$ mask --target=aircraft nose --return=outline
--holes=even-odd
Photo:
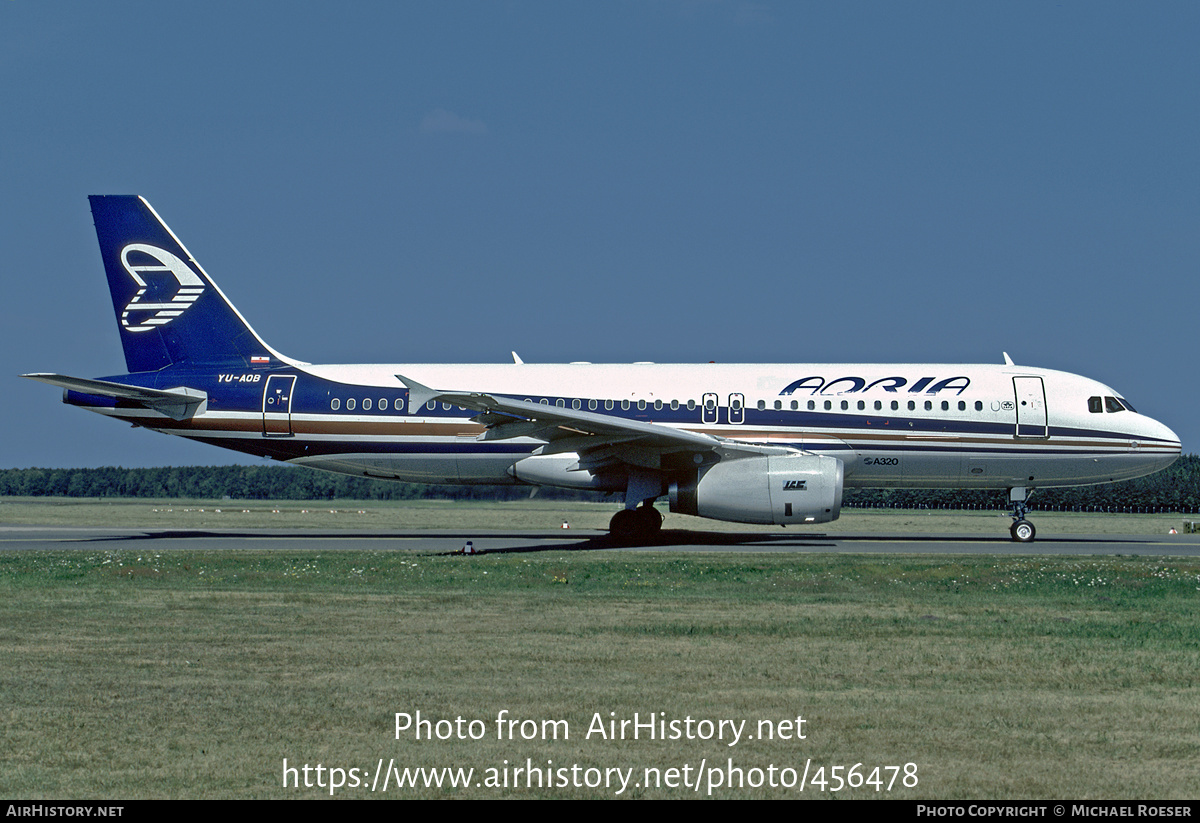
[[[1173,444],[1174,450],[1177,455],[1181,453],[1181,443],[1177,434],[1167,426],[1155,420],[1152,420],[1153,427],[1152,436],[1163,441],[1165,446],[1169,447]]]
[[[1160,470],[1174,463],[1181,454],[1181,443],[1177,434],[1167,426],[1151,418],[1146,418],[1146,445],[1151,446],[1156,457],[1154,461],[1155,470]]]

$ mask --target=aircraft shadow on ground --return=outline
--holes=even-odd
[[[785,535],[757,533],[709,532],[686,530],[663,530],[652,538],[638,541],[618,540],[605,533],[548,541],[551,537],[562,538],[562,534],[548,532],[525,536],[535,541],[525,545],[478,549],[477,554],[485,554],[560,551],[588,551],[643,548],[650,549],[677,546],[736,546],[760,543],[834,548],[835,542],[823,534]],[[87,543],[137,542],[146,541],[208,539],[238,540],[243,539],[269,540],[274,538],[303,541],[358,541],[388,539],[422,539],[479,541],[521,539],[521,533],[465,531],[460,532],[382,531],[265,532],[253,530],[156,530],[124,535],[109,535],[87,539]],[[461,548],[453,551],[434,553],[442,555],[461,554]]]
[[[552,545],[539,544],[526,547],[511,547],[500,549],[487,549],[487,553],[554,550],[668,549],[677,546],[699,547],[744,546],[761,545],[765,547],[795,547],[836,550],[838,546],[847,544],[906,543],[934,544],[943,543],[997,544],[1004,547],[1024,546],[1035,553],[1037,544],[1091,543],[1111,541],[1140,543],[1149,541],[1144,539],[1112,536],[1054,536],[1026,544],[1016,544],[1006,534],[988,535],[910,535],[900,534],[872,535],[780,534],[664,530],[655,537],[637,541],[620,541],[606,534],[577,542]]]
[[[531,553],[557,551],[597,551],[643,549],[651,550],[685,546],[692,547],[792,547],[835,550],[848,544],[898,543],[981,543],[1014,546],[1005,534],[979,535],[881,534],[877,535],[771,534],[760,532],[710,532],[678,529],[664,529],[652,538],[633,541],[615,539],[605,532],[569,538],[555,532],[527,534],[504,532],[357,531],[267,532],[252,530],[150,530],[134,534],[97,537],[79,541],[90,544],[198,539],[239,540],[273,540],[356,543],[363,541],[395,539],[470,541],[476,545],[488,540],[517,541],[528,539],[529,543],[496,547],[478,547],[475,554]],[[1060,536],[1041,538],[1035,543],[1021,545],[1036,553],[1038,545],[1105,542],[1145,542],[1149,540],[1124,536]],[[437,556],[463,554],[460,549],[428,552]]]

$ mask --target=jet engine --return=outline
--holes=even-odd
[[[785,525],[830,522],[839,517],[843,491],[844,464],[836,458],[812,454],[794,454],[728,459],[697,470],[684,480],[670,483],[670,511],[732,522]]]

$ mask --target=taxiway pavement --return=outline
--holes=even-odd
[[[1004,532],[996,535],[960,534],[824,534],[808,532],[708,532],[666,529],[652,542],[629,545],[616,544],[604,531],[512,531],[498,532],[459,530],[366,531],[314,530],[130,530],[29,526],[4,526],[0,528],[0,551],[122,550],[191,551],[250,550],[307,551],[353,550],[404,551],[437,554],[458,552],[469,540],[477,553],[570,551],[747,552],[927,554],[1200,556],[1200,535],[1104,535],[1068,534],[1040,536],[1034,543],[1013,543]]]

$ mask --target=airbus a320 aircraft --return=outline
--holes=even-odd
[[[1138,412],[1113,389],[1079,375],[1015,365],[1006,354],[1004,365],[879,365],[857,364],[678,365],[522,364],[458,365],[313,365],[282,355],[262,340],[144,199],[134,196],[92,196],[90,201],[129,373],[90,380],[42,372],[25,376],[65,388],[63,401],[143,427],[298,465],[375,478],[443,484],[531,484],[623,493],[625,504],[609,524],[614,537],[628,542],[652,537],[663,521],[653,502],[667,495],[670,511],[741,523],[792,525],[822,523],[838,519],[844,487],[1004,489],[1012,505],[1012,539],[1030,542],[1036,529],[1025,517],[1027,496],[1036,488],[1091,484],[1139,477],[1165,468],[1180,455],[1180,441],[1168,427]]]

